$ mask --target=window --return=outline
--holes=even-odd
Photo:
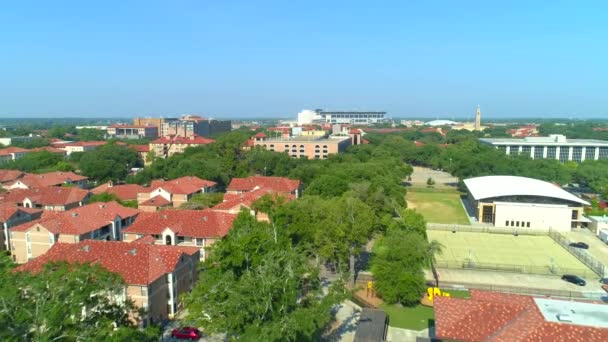
[[[526,225],[527,228],[530,228],[530,222],[527,222]]]
[[[509,220],[505,221],[505,226],[507,226],[508,228],[509,224],[509,221],[507,221]]]
[[[600,147],[599,149],[599,153],[598,158],[601,160],[608,159],[608,147]]]
[[[536,146],[534,150],[534,159],[541,159],[543,158],[543,154],[544,148],[543,146]]]
[[[575,146],[574,148],[573,146],[572,160],[577,162],[581,162],[582,160],[582,151],[583,147],[579,146]]]
[[[201,237],[200,239],[198,238],[196,239],[195,240],[195,245],[198,246],[203,246],[203,241],[204,241]]]
[[[559,160],[560,162],[564,162],[568,161],[569,153],[570,148],[567,146],[561,146],[560,149]]]
[[[520,223],[520,221],[516,221],[516,227],[519,227]]]
[[[556,147],[552,146],[548,146],[550,147],[547,147],[547,159],[556,159]]]
[[[148,294],[148,288],[146,286],[142,286],[141,289],[141,296],[147,296]]]
[[[522,153],[520,154],[527,156],[531,156],[531,146],[522,146]]]
[[[185,241],[185,237],[182,236],[178,236],[177,239],[177,243],[179,244],[184,242]]]
[[[483,206],[482,211],[482,223],[492,223],[494,222],[493,211],[493,207],[491,206]]]
[[[577,220],[578,218],[578,212],[579,214],[578,210],[572,210],[572,216],[571,214],[572,220]]]
[[[515,226],[514,223],[513,219],[512,221],[511,219],[511,226]]]

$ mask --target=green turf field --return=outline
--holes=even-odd
[[[436,223],[450,223],[468,225],[469,221],[461,203],[460,197],[460,193],[453,191],[434,192],[414,189],[410,189],[405,197],[408,203],[408,208],[414,209],[423,215],[427,222]]]
[[[427,230],[428,240],[436,240],[445,246],[442,254],[436,257],[438,263],[445,262],[466,262],[469,258],[478,264],[495,264],[519,266],[520,265],[543,269],[557,268],[558,272],[579,270],[586,274],[592,271],[548,236],[537,236],[519,235],[464,232],[459,232]]]

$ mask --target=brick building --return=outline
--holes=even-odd
[[[169,157],[176,153],[183,153],[187,147],[193,147],[205,145],[215,142],[213,139],[209,139],[194,135],[187,137],[176,136],[168,137],[163,137],[150,142],[150,151],[153,151],[157,157]]]

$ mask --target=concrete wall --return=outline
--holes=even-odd
[[[495,219],[495,226],[503,227],[506,226],[511,227],[511,220],[516,228],[519,221],[519,227],[523,229],[546,229],[550,228],[554,230],[563,231],[567,231],[571,230],[572,218],[572,210],[577,208],[572,208],[565,205],[546,205],[526,203],[517,203],[495,202],[496,206]],[[526,227],[528,222],[530,223],[530,228]],[[508,220],[510,225],[505,225]]]

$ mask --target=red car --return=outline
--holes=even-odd
[[[191,327],[180,327],[182,328],[177,328],[172,330],[171,336],[178,339],[186,339],[197,340],[201,338],[201,332],[199,329]]]

